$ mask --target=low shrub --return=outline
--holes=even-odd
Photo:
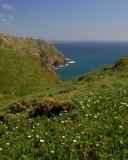
[[[60,113],[60,112],[64,111],[68,110],[67,111],[71,109],[72,107],[73,109],[73,103],[69,101],[64,101],[56,100],[52,98],[49,98],[49,97],[45,99],[44,100],[42,103],[40,103],[33,108],[33,109],[29,114],[30,117],[35,118],[38,116],[47,115],[45,116],[51,117],[55,115],[59,115]]]
[[[10,112],[14,114],[19,113],[25,111],[29,108],[30,108],[31,105],[27,102],[25,100],[21,100],[16,102],[12,104],[11,104],[9,108],[10,108]]]

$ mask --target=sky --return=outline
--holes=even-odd
[[[4,32],[15,35],[20,36],[39,38],[47,40],[71,40],[76,41],[74,40],[85,41],[103,41],[101,40],[109,41],[107,40],[116,41],[114,40],[121,41],[128,41],[128,0],[0,0],[0,32]]]

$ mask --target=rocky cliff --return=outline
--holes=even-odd
[[[50,68],[56,65],[61,65],[66,64],[66,60],[63,54],[54,47],[54,46],[47,42],[39,39],[28,38],[16,37],[3,33],[0,33],[0,48],[7,48],[12,49],[16,51],[23,51],[27,53],[35,55],[37,58],[41,58],[42,63],[44,67]]]

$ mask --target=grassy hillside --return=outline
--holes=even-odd
[[[0,33],[0,48],[6,48],[11,49],[17,51],[22,51],[26,53],[34,55],[38,58],[41,59],[42,65],[47,68],[51,69],[52,67],[52,65],[58,65],[65,64],[66,62],[66,60],[63,54],[52,45],[47,42],[43,40],[30,38],[15,37],[11,35],[3,33]]]
[[[0,68],[0,76],[1,74],[0,82],[6,82],[0,86],[3,93],[5,88],[6,88],[8,92],[9,87],[11,93],[14,87],[18,95],[23,95],[21,98],[5,94],[6,96],[1,95],[0,99],[1,106],[0,113],[0,159],[20,159],[35,160],[33,159],[66,160],[106,160],[110,159],[117,160],[128,160],[128,123],[127,125],[128,117],[128,56],[124,57],[111,65],[105,67],[80,76],[72,80],[55,85],[52,84],[56,81],[56,76],[51,77],[49,73],[45,69],[43,72],[45,76],[42,79],[40,63],[33,57],[25,53],[19,54],[10,50],[1,49]],[[4,58],[6,54],[6,59],[9,55],[9,61],[7,62],[3,61],[2,54]],[[19,70],[22,75],[23,79],[18,80]],[[6,74],[4,71],[5,67],[7,69]],[[10,82],[9,79],[16,80]],[[23,65],[23,68],[19,67]],[[34,93],[29,95],[28,93]],[[13,59],[14,66],[12,62]]]
[[[33,55],[22,52],[15,51],[10,49],[0,49],[0,93],[3,94],[22,96],[27,94],[31,94],[33,93],[42,91],[42,90],[51,86],[55,84],[59,81],[59,78],[51,71],[49,71],[42,67],[40,60],[38,59]]]

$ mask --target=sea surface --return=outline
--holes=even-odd
[[[56,67],[56,71],[60,76],[62,80],[69,80],[75,77],[84,73],[86,73],[93,70],[97,68],[99,68],[112,63],[113,62],[117,60],[121,57],[125,55],[128,55],[128,42],[73,42],[75,43],[69,42],[56,42],[58,43],[54,43],[54,44],[58,49],[64,53],[65,57],[70,59],[70,63],[68,65],[64,66]]]

